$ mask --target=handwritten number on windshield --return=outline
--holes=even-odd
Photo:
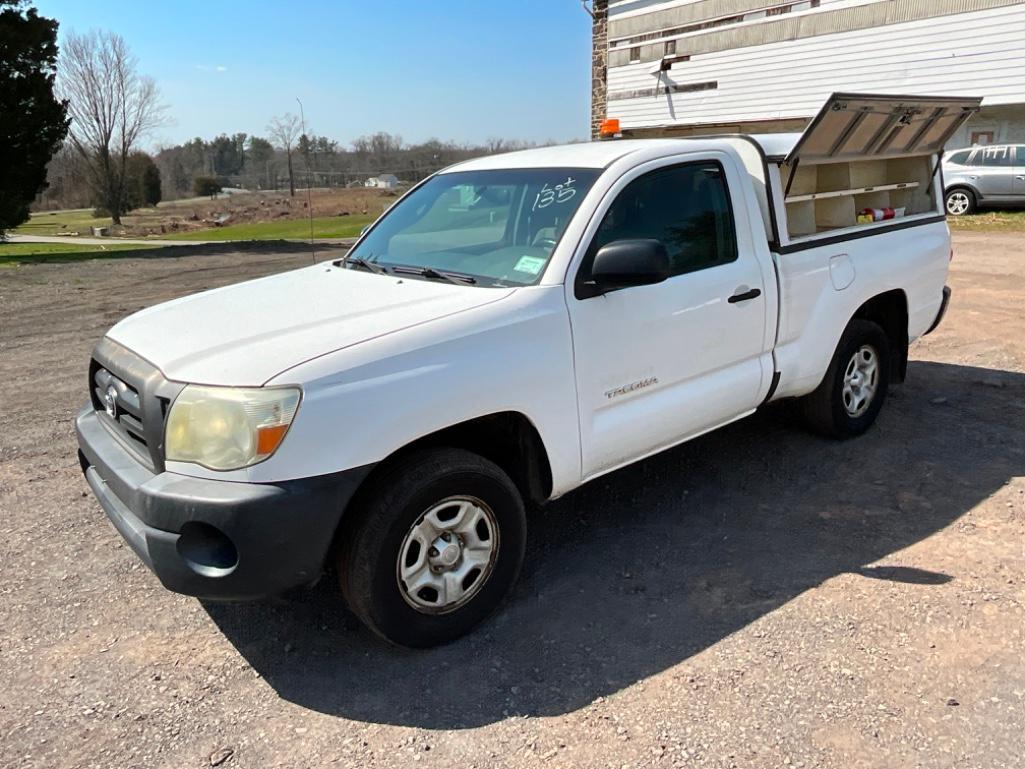
[[[574,198],[577,191],[574,185],[575,181],[572,177],[568,177],[566,181],[555,186],[554,188],[545,183],[537,195],[532,210],[544,209],[553,204],[562,204]]]

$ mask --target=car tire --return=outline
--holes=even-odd
[[[947,191],[945,195],[945,209],[947,214],[955,217],[960,216],[969,215],[975,212],[977,208],[977,198],[974,192],[967,188],[954,188]]]
[[[451,642],[471,630],[494,611],[513,587],[523,562],[526,539],[525,506],[516,486],[501,468],[481,456],[459,449],[435,449],[408,454],[382,470],[360,494],[356,506],[340,534],[339,575],[342,592],[353,612],[374,632],[398,646],[424,648]]]
[[[872,321],[857,319],[851,321],[843,334],[822,382],[816,390],[800,400],[804,421],[815,432],[833,438],[844,439],[861,435],[874,423],[886,398],[891,372],[891,357],[889,340],[882,328]]]

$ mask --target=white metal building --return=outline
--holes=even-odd
[[[398,179],[395,175],[386,173],[378,176],[369,178],[365,183],[364,187],[390,189],[398,186]]]
[[[1025,0],[804,0],[796,3],[771,0],[594,0],[593,127],[606,117],[619,118],[625,134],[658,133],[760,132],[802,129],[831,93],[840,91],[865,93],[984,97],[983,108],[949,143],[950,148],[977,143],[1025,141]]]

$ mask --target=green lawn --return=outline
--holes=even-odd
[[[195,240],[258,240],[305,239],[310,237],[310,223],[308,219],[295,219],[247,224],[243,224],[189,232],[164,235],[161,239],[190,241]],[[374,221],[374,216],[321,217],[313,219],[314,238],[346,238],[358,236],[363,228]]]
[[[962,231],[982,231],[994,233],[1001,232],[1025,232],[1025,211],[1020,210],[1008,211],[999,211],[983,210],[973,215],[957,217],[948,217],[948,222],[951,230],[955,232]]]
[[[95,245],[76,244],[73,240],[66,243],[0,243],[0,267],[10,266],[21,263],[52,261],[69,261],[79,259],[102,257],[113,252],[145,250],[152,247],[127,244]]]
[[[33,213],[28,221],[12,231],[19,234],[30,235],[47,236],[76,231],[83,236],[91,235],[91,226],[109,226],[111,222],[110,217],[100,218],[93,217],[91,208],[50,212]]]

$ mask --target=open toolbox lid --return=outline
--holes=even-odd
[[[929,155],[941,152],[946,142],[981,106],[982,98],[871,95],[836,93],[829,98],[784,160],[787,165],[856,161],[877,158]]]

